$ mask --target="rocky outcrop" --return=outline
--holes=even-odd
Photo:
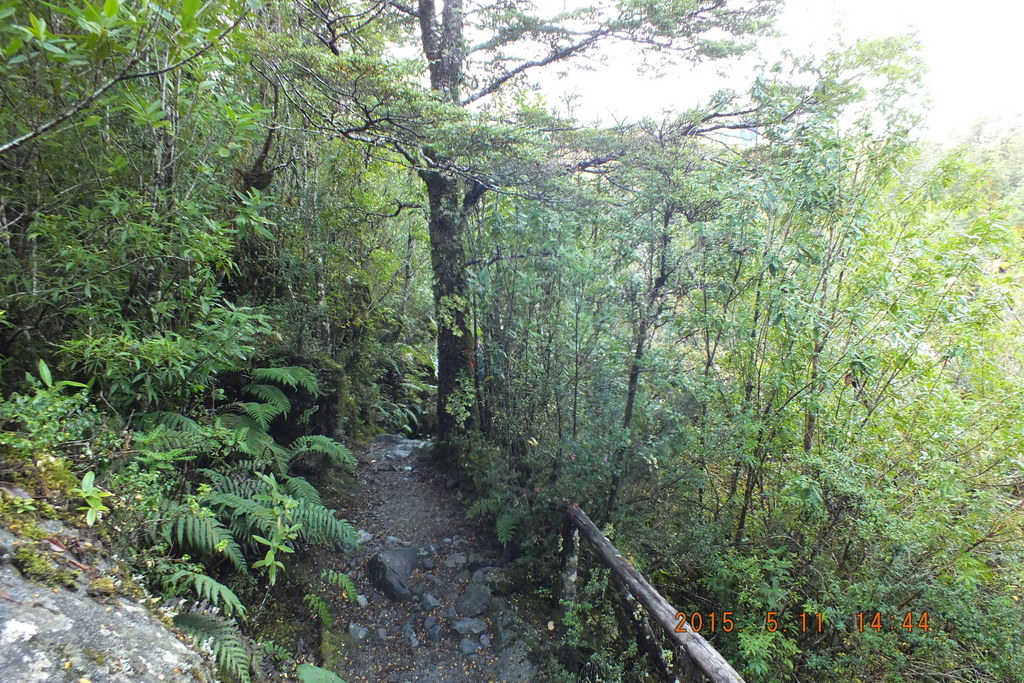
[[[184,645],[173,632],[143,606],[127,598],[110,596],[113,580],[82,576],[62,587],[52,587],[26,579],[10,560],[17,556],[19,542],[8,532],[0,529],[0,680],[22,683],[78,683],[84,679],[95,683],[151,683],[173,681],[183,683],[206,683],[215,680],[210,666],[201,656]]]

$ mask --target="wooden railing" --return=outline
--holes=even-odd
[[[743,679],[706,639],[676,618],[677,612],[621,554],[578,505],[560,502],[552,505],[564,514],[562,561],[562,598],[570,602],[575,601],[575,585],[578,562],[578,537],[581,533],[593,547],[599,559],[611,572],[613,582],[631,609],[638,602],[650,617],[683,652],[683,671],[674,671],[664,658],[659,638],[651,626],[649,619],[638,610],[630,609],[630,613],[641,614],[634,621],[638,643],[651,658],[659,677],[665,682],[706,677],[715,683],[743,683]]]

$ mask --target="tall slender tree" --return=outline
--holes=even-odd
[[[487,98],[514,85],[531,71],[574,59],[608,43],[625,42],[690,61],[734,55],[743,50],[742,39],[766,30],[778,3],[774,0],[731,2],[724,0],[688,0],[683,2],[659,3],[648,0],[622,0],[608,7],[591,6],[552,16],[543,16],[532,4],[495,2],[468,10],[462,0],[445,0],[440,11],[434,0],[419,0],[415,8],[391,1],[391,7],[417,20],[423,59],[428,65],[432,95],[447,105],[460,108],[482,109],[487,120]],[[438,339],[438,437],[442,445],[469,428],[472,412],[472,372],[474,361],[474,331],[470,326],[466,261],[466,236],[469,219],[486,191],[500,188],[500,182],[469,158],[448,152],[428,141],[420,150],[420,176],[426,187]],[[569,172],[610,160],[605,156],[593,161],[562,164],[554,172]],[[467,35],[478,41],[471,48]]]

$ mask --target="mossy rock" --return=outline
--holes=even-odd
[[[57,568],[41,551],[25,543],[16,550],[13,559],[13,563],[26,578],[54,587],[77,588],[77,579],[79,572],[73,570]]]
[[[113,595],[117,592],[117,584],[114,579],[108,576],[101,576],[93,580],[90,584],[88,590],[89,594],[96,597],[109,597]]]

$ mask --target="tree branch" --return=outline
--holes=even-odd
[[[537,60],[526,62],[498,77],[472,95],[462,100],[460,104],[464,106],[495,92],[508,81],[529,70],[551,64],[576,55],[594,44],[608,33],[607,29],[601,29],[592,32],[583,40],[568,46],[559,48],[553,48],[549,54]]]
[[[49,121],[39,125],[30,131],[1,145],[0,150],[1,155],[45,133],[66,121],[93,104],[109,90],[120,82],[160,75],[179,68],[204,54],[236,28],[248,13],[246,9],[234,23],[225,29],[213,40],[189,56],[171,65],[158,69],[137,73],[126,73],[131,69],[143,58],[138,53],[130,59],[120,73],[99,87],[91,94]]]

